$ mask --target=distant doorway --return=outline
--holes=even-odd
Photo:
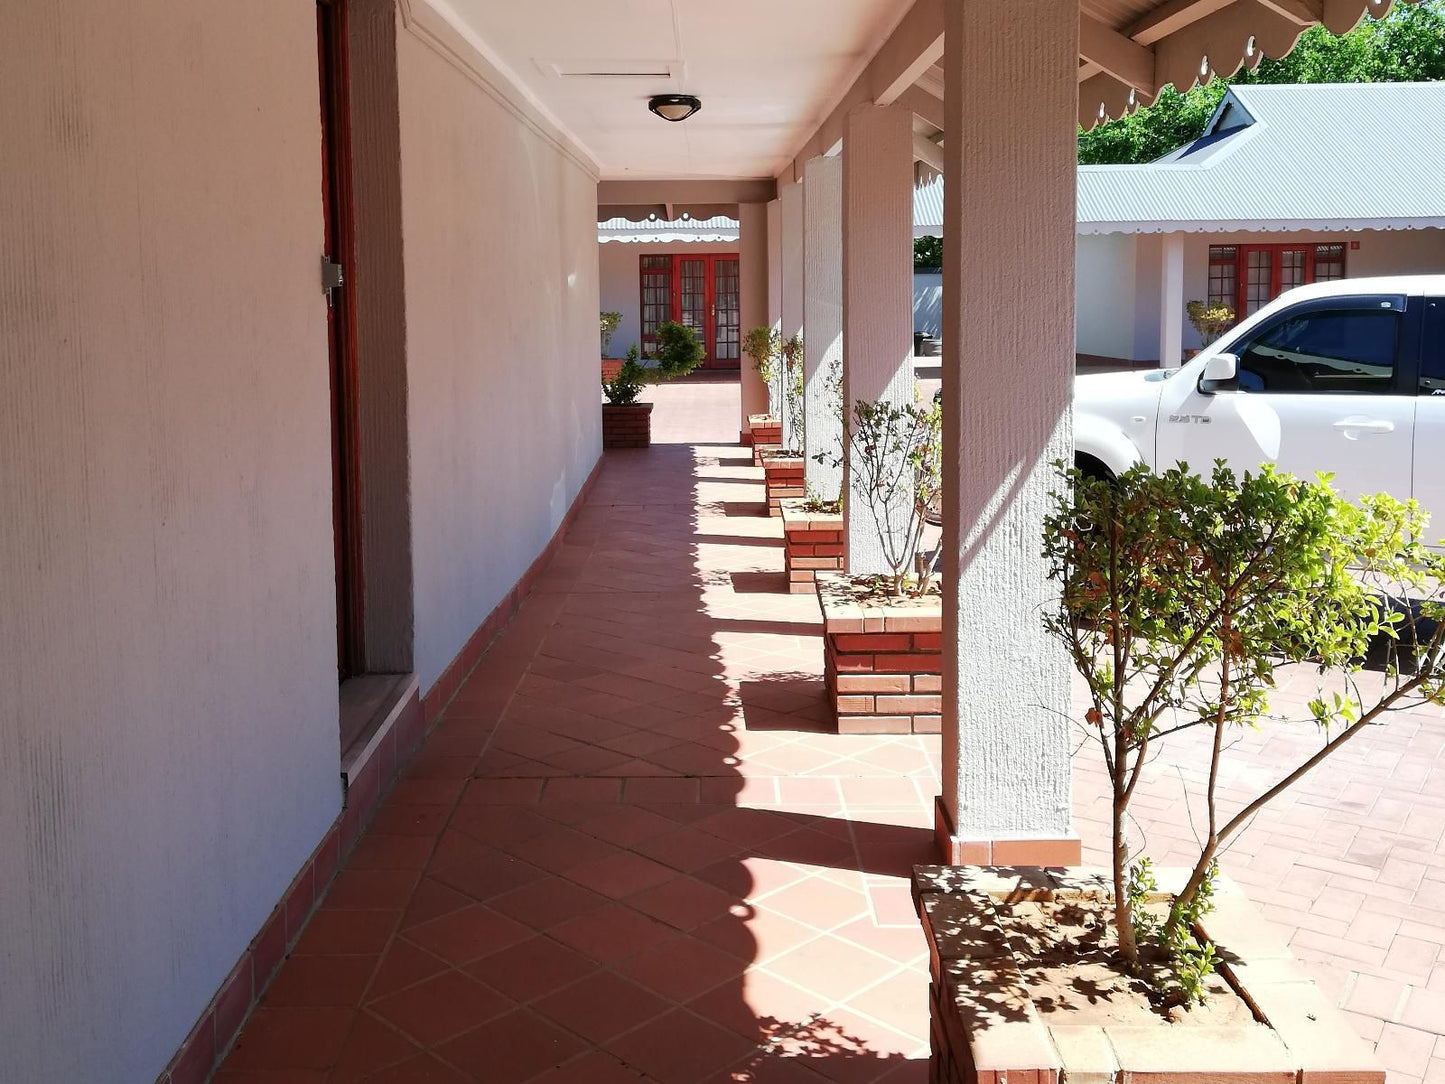
[[[739,257],[735,254],[672,254],[640,256],[641,328],[642,352],[649,355],[656,347],[656,326],[670,319],[695,329],[707,352],[702,366],[708,369],[735,370],[739,368],[741,354]]]

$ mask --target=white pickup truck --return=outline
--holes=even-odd
[[[1445,535],[1445,275],[1343,280],[1292,289],[1245,320],[1180,368],[1080,376],[1075,383],[1076,464],[1087,473],[1116,475],[1140,462],[1161,470],[1182,461],[1206,475],[1217,458],[1239,471],[1254,470],[1267,460],[1298,476],[1311,479],[1316,472],[1333,472],[1337,489],[1349,496],[1382,491],[1402,499],[1412,496],[1434,514],[1434,532]]]

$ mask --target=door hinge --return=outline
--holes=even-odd
[[[321,258],[321,284],[329,305],[333,300],[333,292],[344,284],[344,274],[342,265],[331,259],[329,255],[323,254]]]

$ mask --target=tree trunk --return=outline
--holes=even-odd
[[[1120,952],[1130,972],[1137,975],[1141,969],[1138,944],[1135,935],[1132,907],[1128,891],[1128,854],[1125,836],[1125,806],[1121,798],[1116,798],[1114,805],[1113,832],[1113,851],[1114,913]]]

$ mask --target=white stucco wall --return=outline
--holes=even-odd
[[[1078,238],[1078,287],[1077,350],[1082,353],[1153,362],[1159,357],[1161,238],[1157,235],[1085,235]],[[1312,243],[1339,241],[1360,246],[1347,251],[1346,272],[1348,277],[1445,272],[1445,230],[1203,234],[1185,234],[1185,295],[1180,302],[1207,297],[1209,246],[1221,244]],[[1185,350],[1203,345],[1186,319],[1182,336]]]
[[[1131,235],[1078,236],[1076,253],[1076,348],[1078,353],[1116,357],[1130,357],[1134,348],[1134,329],[1138,300],[1136,282],[1136,238]]]
[[[942,318],[942,272],[916,272],[914,276],[913,308],[914,318],[914,332],[937,338],[941,336]]]
[[[546,545],[600,456],[598,255],[595,176],[540,127],[523,119],[525,108],[507,100],[510,90],[473,55],[466,71],[412,32],[398,32],[404,254],[415,571],[416,667],[422,689],[428,689]]]
[[[326,309],[317,278],[322,239],[315,8],[276,0],[233,6],[152,0],[144,4],[22,4],[8,7],[0,55],[0,417],[0,941],[0,1081],[153,1081],[340,809]]]
[[[640,312],[640,258],[645,255],[739,253],[738,242],[618,243],[620,242],[596,243],[601,310],[621,312],[622,320],[610,343],[609,356],[622,357],[633,343],[641,345]]]

